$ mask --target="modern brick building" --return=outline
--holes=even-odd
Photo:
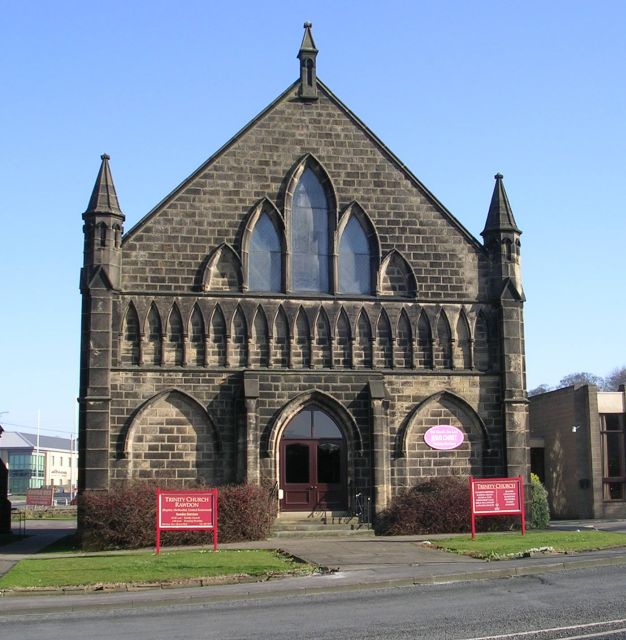
[[[105,154],[84,219],[84,264],[80,281],[83,300],[80,400],[80,489],[108,489],[135,477],[179,484],[240,482],[267,483],[280,489],[280,511],[353,510],[356,493],[369,494],[380,511],[396,491],[426,476],[528,474],[528,432],[519,231],[498,173],[481,241],[475,239],[391,151],[316,77],[316,47],[307,24],[299,53],[300,77],[130,230],[123,234],[124,221]],[[464,433],[464,444],[453,450],[434,450],[423,441],[426,430],[435,425],[453,425]]]
[[[555,518],[626,518],[626,392],[623,386],[616,392],[600,392],[595,385],[576,385],[534,396],[530,400],[531,457],[533,470],[541,476],[548,492],[551,514]]]

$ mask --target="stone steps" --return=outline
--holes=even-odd
[[[369,525],[361,523],[355,517],[342,514],[330,514],[319,517],[303,516],[299,514],[282,514],[274,523],[272,530],[272,537],[326,537],[331,536],[374,535],[373,529]]]

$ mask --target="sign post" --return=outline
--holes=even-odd
[[[472,539],[475,539],[476,533],[475,520],[477,516],[519,515],[521,519],[521,525],[522,535],[525,535],[525,521],[524,490],[522,477],[477,479],[470,476],[471,510],[471,517]]]
[[[156,551],[155,553],[160,554],[160,535],[162,530],[207,530],[213,532],[213,540],[214,552],[218,549],[218,493],[217,489],[197,491],[163,491],[157,489]]]

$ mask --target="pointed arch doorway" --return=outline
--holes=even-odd
[[[280,502],[281,511],[311,511],[323,509],[342,511],[347,509],[348,496],[346,440],[336,422],[322,409],[315,405],[304,408],[291,419],[284,430],[280,442],[280,486],[283,490],[283,496]]]

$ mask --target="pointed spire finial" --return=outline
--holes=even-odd
[[[311,30],[313,25],[310,21],[305,21],[303,27],[305,30],[298,57],[299,57],[301,52],[318,52],[314,42]]]
[[[316,62],[316,58],[318,51],[315,45],[311,31],[312,27],[312,23],[307,21],[304,24],[305,33],[297,56],[300,61],[300,83],[299,94],[301,98],[312,100],[317,99]]]
[[[100,156],[102,161],[89,203],[85,214],[103,213],[118,215],[124,217],[119,204],[109,165],[110,156],[105,153]]]
[[[498,172],[494,177],[496,181],[490,205],[485,227],[481,235],[485,236],[485,234],[495,231],[512,231],[521,233],[515,221],[511,207],[503,183],[503,174]]]

